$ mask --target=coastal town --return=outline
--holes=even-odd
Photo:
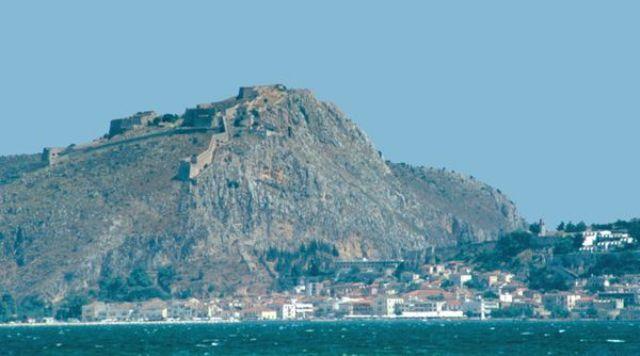
[[[561,290],[536,290],[527,285],[525,276],[502,270],[482,270],[469,263],[459,260],[438,261],[432,254],[418,269],[408,268],[405,260],[384,260],[362,259],[335,261],[333,276],[300,276],[289,290],[277,292],[238,295],[202,300],[193,298],[163,300],[158,298],[135,302],[116,302],[94,301],[82,306],[80,318],[69,318],[68,322],[112,323],[117,322],[220,322],[284,320],[389,319],[469,319],[484,320],[505,318],[516,319],[596,319],[618,320],[640,319],[640,274],[579,276],[566,271],[570,284]],[[578,234],[546,231],[541,222],[535,229],[537,239],[544,241],[580,238],[577,254],[590,256],[613,253],[634,247],[637,241],[626,232],[587,228]],[[38,319],[27,319],[27,323],[55,323],[55,317],[45,317]]]

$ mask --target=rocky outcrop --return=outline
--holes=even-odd
[[[188,290],[197,296],[248,287],[267,289],[274,274],[259,259],[268,248],[295,249],[303,242],[320,241],[335,246],[342,257],[396,258],[435,245],[450,246],[462,243],[495,239],[502,233],[524,226],[512,203],[498,191],[465,175],[428,168],[419,168],[384,161],[365,134],[334,105],[319,101],[307,90],[290,90],[280,85],[243,88],[239,96],[217,103],[203,104],[174,122],[164,123],[159,118],[81,149],[71,150],[54,165],[43,164],[33,155],[0,159],[0,287],[20,296],[38,294],[55,301],[72,292],[96,291],[103,276],[126,276],[134,268],[144,268],[152,274],[169,265],[178,275],[172,291]],[[180,181],[178,171],[183,158],[207,154],[196,175]],[[225,123],[224,139],[211,143],[220,122]]]

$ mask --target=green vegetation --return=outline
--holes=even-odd
[[[13,298],[10,294],[6,293],[0,297],[0,322],[5,322],[15,320],[17,316],[17,307],[15,302]]]
[[[534,237],[532,233],[524,231],[518,231],[502,236],[496,243],[496,247],[492,250],[484,251],[475,257],[475,261],[481,269],[488,270],[493,270],[507,267],[518,263],[514,258],[524,251],[533,248],[532,241]]]
[[[521,318],[526,317],[528,318],[533,317],[534,313],[532,307],[518,306],[515,305],[510,307],[491,311],[491,316],[494,318]]]
[[[531,233],[526,232],[522,231],[518,231],[509,234],[499,239],[496,245],[497,258],[501,261],[505,262],[527,249],[531,248],[531,241],[533,237]]]
[[[17,314],[19,320],[25,320],[28,318],[37,318],[52,315],[52,306],[37,295],[30,295],[21,300],[18,307]]]
[[[66,297],[58,308],[56,312],[55,318],[58,320],[66,320],[74,318],[76,319],[80,319],[82,315],[82,306],[88,303],[88,300],[86,296],[78,294],[74,294]]]
[[[633,237],[640,240],[640,219],[636,219],[632,219],[628,221],[619,220],[613,223],[607,224],[594,224],[591,226],[595,229],[618,230],[625,230]]]
[[[588,274],[595,275],[603,275],[607,274],[614,275],[635,274],[640,273],[640,257],[635,253],[627,251],[620,253],[611,253],[599,255],[594,266],[589,269]]]
[[[156,287],[153,283],[146,270],[140,267],[136,267],[130,273],[126,280],[121,276],[111,276],[108,271],[103,275],[99,282],[99,292],[98,296],[100,300],[111,301],[139,301],[157,298],[167,299],[171,296],[164,290],[171,287],[165,271],[162,278],[163,284],[160,284],[160,288]]]
[[[570,287],[565,278],[554,269],[546,267],[538,268],[532,267],[529,272],[528,283],[530,288],[543,291],[564,291],[569,290]]]
[[[171,285],[175,282],[177,278],[175,270],[173,266],[169,265],[159,269],[157,275],[157,284],[163,291],[167,293],[171,293]]]
[[[298,277],[313,277],[324,278],[333,274],[333,262],[339,255],[337,249],[334,245],[319,241],[314,240],[307,244],[303,243],[295,250],[283,250],[272,247],[268,249],[264,255],[260,257],[264,264],[271,265],[277,274],[277,278],[275,282],[277,290],[285,290],[292,287]]]
[[[586,223],[582,221],[578,223],[575,225],[571,222],[570,221],[567,223],[562,222],[558,225],[557,230],[560,231],[569,233],[582,232],[583,232],[587,230],[587,225]]]

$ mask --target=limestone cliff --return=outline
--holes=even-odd
[[[433,246],[496,239],[500,234],[524,226],[513,205],[502,193],[469,177],[440,170],[385,162],[364,133],[335,106],[318,100],[307,90],[289,90],[280,85],[244,88],[237,97],[187,110],[183,116],[140,113],[117,122],[111,134],[85,145],[45,150],[43,156],[29,155],[0,158],[0,287],[18,296],[37,294],[55,302],[71,292],[89,292],[99,290],[99,281],[106,275],[126,275],[134,268],[144,268],[153,276],[162,267],[171,266],[178,275],[170,291],[187,289],[197,295],[242,289],[247,286],[266,289],[277,274],[260,258],[268,248],[295,249],[303,242],[321,241],[336,247],[341,257],[398,257]]]

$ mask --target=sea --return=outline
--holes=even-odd
[[[485,355],[489,354],[508,355],[640,355],[640,323],[631,322],[579,321],[564,322],[538,321],[330,321],[324,322],[257,322],[253,323],[179,324],[62,325],[48,326],[0,326],[0,355],[299,355],[390,355],[413,354],[442,355]]]

